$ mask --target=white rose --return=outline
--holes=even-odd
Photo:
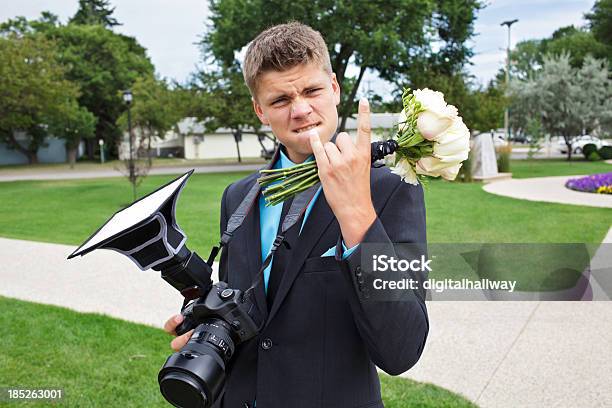
[[[389,168],[392,173],[400,176],[403,181],[410,184],[417,185],[418,183],[417,175],[411,164],[406,160],[402,159],[394,166]]]
[[[448,105],[444,99],[444,95],[440,92],[427,89],[422,89],[415,90],[413,94],[416,100],[421,104],[425,111],[420,114],[417,119],[417,127],[421,135],[428,140],[436,140],[451,126],[453,122],[458,116],[457,110],[453,105]]]
[[[468,158],[470,147],[470,134],[469,130],[463,122],[461,118],[457,116],[452,124],[437,140],[433,147],[433,156],[444,162],[457,163],[464,161]]]
[[[451,181],[455,180],[462,165],[462,163],[460,163],[453,166],[448,167],[440,171],[440,173],[441,177],[447,180]]]
[[[424,157],[419,160],[416,165],[416,173],[436,177],[440,176],[447,180],[453,180],[455,179],[462,164],[461,162],[457,163],[444,162],[434,157]]]
[[[430,111],[424,111],[417,117],[417,127],[421,135],[428,140],[434,141],[452,125],[452,119],[448,117],[440,117],[437,113]]]

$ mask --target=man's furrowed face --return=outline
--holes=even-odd
[[[329,74],[316,64],[298,65],[285,71],[270,71],[261,75],[258,82],[257,96],[253,103],[256,114],[264,125],[269,125],[277,138],[286,148],[290,159],[295,162],[303,162],[312,152],[307,131],[316,127],[323,142],[328,141],[337,129],[338,121],[337,105],[340,101],[340,89],[334,73]]]

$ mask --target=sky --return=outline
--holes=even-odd
[[[200,53],[197,44],[208,23],[207,0],[110,0],[115,9],[114,17],[124,25],[114,28],[119,32],[135,37],[145,47],[160,76],[184,82],[200,62]],[[499,26],[502,21],[516,19],[520,20],[512,26],[511,46],[522,40],[548,37],[558,28],[573,24],[579,26],[586,24],[583,15],[592,9],[595,0],[488,0],[487,7],[479,12],[475,25],[475,36],[470,43],[475,54],[468,69],[478,83],[485,84],[503,67],[507,42],[507,28]],[[41,12],[47,10],[57,14],[63,23],[75,13],[78,7],[78,0],[0,0],[0,22],[20,15],[32,20],[38,18]],[[367,72],[362,83],[363,89],[370,87],[381,94],[386,94],[391,88],[377,78],[374,73]]]

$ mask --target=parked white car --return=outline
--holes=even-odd
[[[585,145],[590,143],[595,145],[598,149],[604,146],[610,145],[609,143],[602,140],[596,137],[588,135],[581,135],[583,136],[578,136],[571,139],[572,153],[577,154],[581,154]],[[564,139],[560,138],[558,142],[559,151],[563,154],[567,154],[567,146]]]

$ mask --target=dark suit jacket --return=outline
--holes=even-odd
[[[257,408],[345,408],[383,407],[375,365],[391,375],[397,375],[408,370],[417,362],[423,350],[429,326],[425,302],[420,300],[393,302],[373,302],[365,299],[356,278],[361,263],[361,246],[344,261],[320,256],[333,245],[341,246],[339,225],[322,194],[318,198],[304,226],[288,267],[285,272],[271,309],[268,315],[263,285],[259,285],[256,295],[257,305],[267,314],[265,326],[257,337],[239,346],[229,366],[224,394],[216,406],[232,408],[251,406],[255,398]],[[368,231],[362,243],[426,242],[425,213],[422,186],[407,185],[385,168],[371,170],[372,199],[378,217]],[[258,207],[256,203],[228,246],[222,252],[220,263],[220,280],[226,281],[231,287],[243,290],[250,286],[262,263]],[[224,192],[221,207],[221,231],[225,230],[227,221],[258,177],[257,172],[229,186]]]

